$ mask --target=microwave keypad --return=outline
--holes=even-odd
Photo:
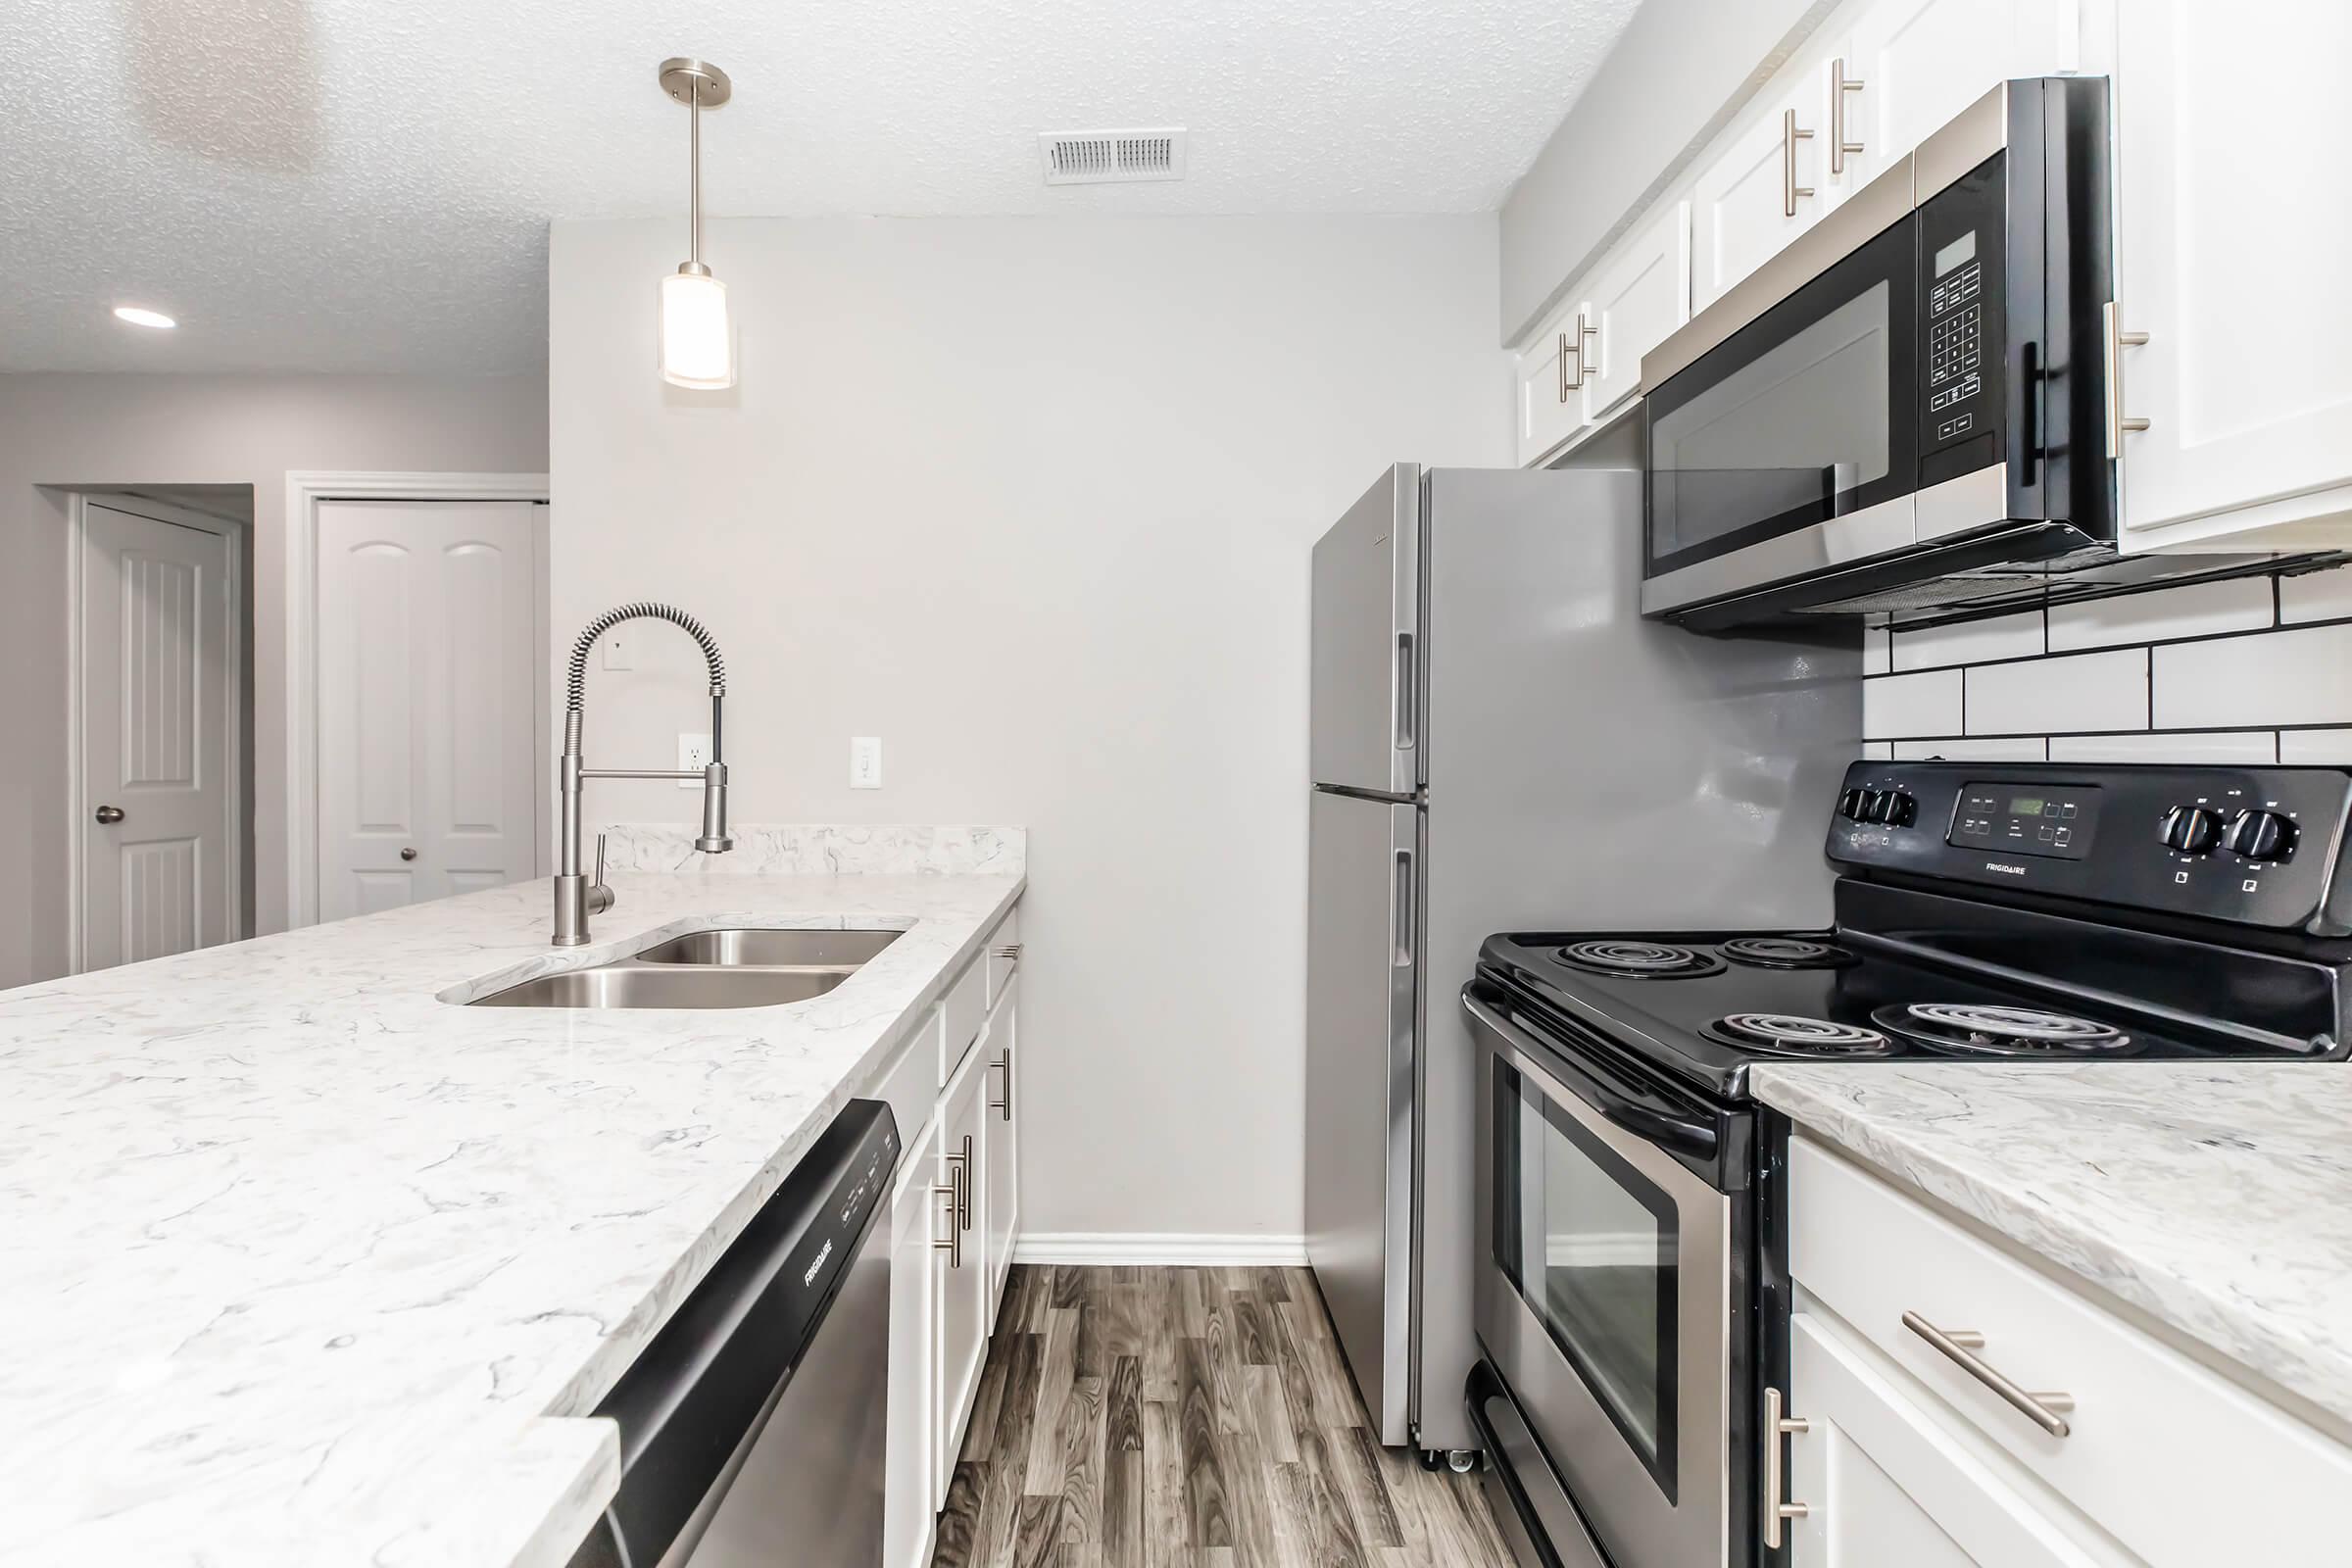
[[[1957,410],[1984,389],[1984,263],[1974,258],[1934,282],[1929,295],[1928,390],[1927,410],[1935,439],[1942,443],[1971,433],[1978,421],[1975,413]]]

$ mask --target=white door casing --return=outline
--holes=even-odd
[[[76,505],[74,676],[76,852],[74,857],[73,967],[77,972],[167,956],[230,940],[238,933],[241,871],[237,838],[236,557],[230,525],[149,504],[81,498]],[[121,812],[120,820],[99,821],[100,811]]]
[[[333,919],[490,887],[535,875],[538,840],[537,588],[534,505],[527,501],[321,501],[318,507],[318,917]]]

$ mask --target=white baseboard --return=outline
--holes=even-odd
[[[1015,1244],[1014,1262],[1024,1264],[1064,1264],[1078,1266],[1231,1266],[1302,1267],[1307,1261],[1303,1235],[1148,1233],[1025,1233]]]

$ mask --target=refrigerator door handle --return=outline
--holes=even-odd
[[[1396,633],[1396,687],[1394,708],[1396,731],[1396,748],[1400,751],[1410,751],[1416,746],[1417,725],[1414,637],[1408,630]]]
[[[1410,967],[1415,963],[1413,863],[1413,851],[1400,849],[1395,852],[1395,904],[1393,917],[1394,962],[1396,967]]]

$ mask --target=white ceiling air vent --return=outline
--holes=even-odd
[[[1162,128],[1043,133],[1039,137],[1047,185],[1177,180],[1185,176],[1187,131],[1182,128]]]

